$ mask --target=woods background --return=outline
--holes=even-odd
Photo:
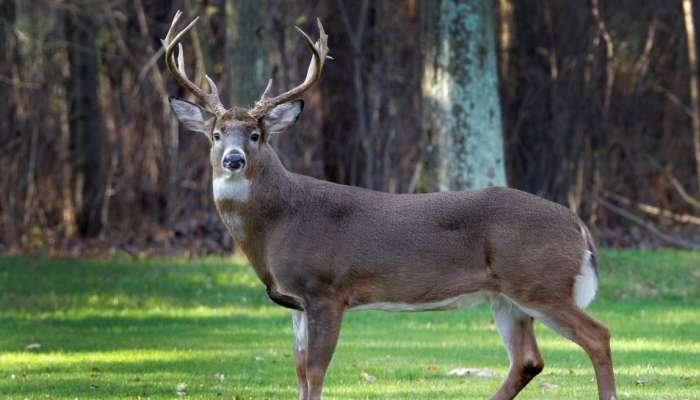
[[[189,18],[201,16],[195,33],[186,39],[190,76],[203,79],[205,71],[215,79],[228,105],[251,106],[272,76],[277,93],[303,80],[310,54],[293,28],[296,24],[316,37],[315,17],[324,21],[333,60],[327,63],[319,85],[305,97],[306,108],[295,128],[276,140],[280,156],[289,170],[337,182],[392,192],[432,191],[425,166],[430,160],[431,131],[425,121],[430,29],[429,16],[440,9],[441,1],[199,0],[162,1],[140,0],[0,0],[0,251],[53,253],[186,251],[192,253],[229,251],[233,245],[215,212],[211,196],[207,140],[181,130],[168,106],[168,95],[186,96],[165,70],[160,42],[178,8]],[[602,246],[692,246],[698,242],[700,199],[700,111],[696,22],[700,16],[700,1],[580,0],[480,0],[492,17],[499,86],[495,98],[485,92],[484,100],[500,103],[504,160],[508,185],[562,203],[577,212],[592,228]],[[475,150],[464,158],[498,157]]]

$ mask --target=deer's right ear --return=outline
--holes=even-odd
[[[176,97],[169,97],[171,108],[180,122],[189,130],[195,132],[202,133],[208,136],[211,132],[212,126],[215,120],[215,115],[196,104],[190,102]]]

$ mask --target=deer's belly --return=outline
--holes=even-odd
[[[446,310],[460,308],[467,308],[475,306],[483,302],[486,297],[482,292],[465,294],[437,301],[424,303],[379,302],[370,303],[355,305],[351,305],[348,309],[349,311],[362,310],[377,310],[397,312],[406,311],[419,311]]]

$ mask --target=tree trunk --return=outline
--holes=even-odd
[[[69,109],[69,124],[71,140],[71,156],[74,173],[73,186],[76,199],[77,221],[79,233],[84,237],[96,236],[102,230],[101,212],[104,195],[103,134],[103,124],[98,95],[98,52],[95,41],[97,28],[96,19],[88,12],[84,10],[77,13],[66,12],[65,17],[66,39],[72,44],[69,49],[70,76],[67,83],[66,91],[70,102]]]
[[[326,10],[321,20],[328,31],[329,36],[330,54],[336,59],[331,63],[327,63],[324,69],[320,84],[322,115],[320,129],[322,133],[321,140],[321,153],[325,179],[333,182],[352,185],[359,185],[358,156],[360,152],[360,137],[349,132],[358,132],[356,124],[354,97],[347,95],[354,93],[353,74],[351,70],[353,49],[350,38],[344,26],[338,4],[335,0],[324,3]],[[356,17],[359,7],[347,7],[352,17]],[[309,31],[314,32],[315,28],[312,24]],[[355,6],[357,2],[349,4]],[[336,27],[332,31],[330,27]]]
[[[16,14],[15,1],[8,1],[0,2],[0,76],[5,77],[8,81],[0,81],[0,142],[3,146],[16,138],[17,132],[15,117],[15,108],[13,98],[13,67],[15,63],[16,47],[17,43],[14,31]],[[12,217],[15,213],[12,200],[14,193],[10,190],[3,190],[0,194],[0,223],[4,227],[0,233],[0,243],[9,242],[17,236],[16,219]],[[9,188],[13,186],[11,182],[11,177],[6,175],[17,173],[6,167],[4,176],[0,183],[0,188]],[[2,151],[9,151],[10,147],[5,147]]]
[[[420,191],[438,191],[472,189],[506,185],[502,132],[501,111],[499,98],[493,6],[491,0],[442,0],[438,2],[426,1],[422,3],[424,63],[422,86],[423,98],[423,118],[426,135],[425,154],[425,166]]]
[[[258,0],[240,0],[235,2],[231,1],[226,1],[226,54],[225,61],[228,105],[234,105],[244,107],[252,106],[262,93],[269,78],[266,45],[266,7],[264,3]]]
[[[11,81],[12,79],[12,71],[15,42],[14,28],[15,20],[15,1],[9,1],[0,2],[0,61],[0,76],[6,77],[7,81],[0,81],[0,110],[3,114],[0,117],[0,135],[5,136],[7,141],[14,137],[14,107],[12,104],[12,95],[13,89]]]
[[[697,49],[695,41],[695,31],[696,29],[693,17],[692,0],[683,0],[683,10],[687,42],[687,49],[689,69],[689,80],[691,103],[691,121],[693,136],[695,162],[696,164],[696,178],[700,183],[700,84],[698,75],[697,58]]]

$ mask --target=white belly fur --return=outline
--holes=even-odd
[[[461,308],[467,308],[475,306],[483,302],[486,298],[483,293],[477,292],[453,297],[438,301],[426,303],[402,303],[380,302],[364,304],[348,308],[349,311],[362,310],[377,310],[397,312],[408,311],[419,311],[442,310]]]

